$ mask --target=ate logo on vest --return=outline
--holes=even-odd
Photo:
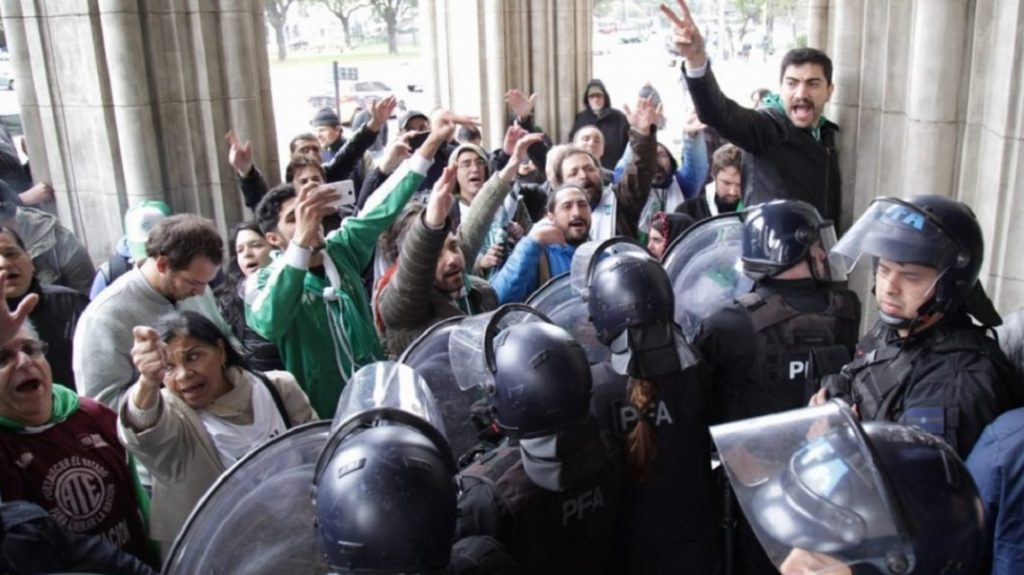
[[[93,529],[107,518],[113,507],[116,489],[106,481],[110,474],[110,470],[100,463],[91,459],[78,456],[70,456],[60,460],[47,471],[42,487],[44,497],[53,501],[56,507],[52,512],[55,520],[74,531],[83,532]]]

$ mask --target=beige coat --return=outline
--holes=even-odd
[[[215,446],[197,412],[165,387],[157,407],[160,411],[156,425],[137,433],[125,421],[126,406],[123,401],[119,411],[118,434],[123,444],[152,473],[153,489],[148,535],[160,544],[162,553],[166,553],[180,529],[199,500],[225,470]],[[204,410],[215,415],[238,421],[252,418],[252,385],[264,385],[256,376],[231,367],[226,375],[233,388]],[[307,398],[291,374],[283,371],[272,371],[264,373],[278,391],[293,426],[318,419]],[[126,395],[126,400],[135,394],[131,390]]]

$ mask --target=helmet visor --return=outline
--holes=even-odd
[[[429,424],[444,436],[446,431],[441,413],[427,383],[413,368],[403,364],[388,361],[374,363],[363,367],[353,375],[342,394],[332,424],[332,432],[361,414],[385,408],[395,409],[413,415]]]
[[[602,363],[610,357],[609,348],[598,341],[596,329],[591,322],[587,304],[571,285],[571,276],[566,272],[548,282],[528,299],[526,303],[546,315],[555,324],[568,332],[584,347],[590,364]]]
[[[592,241],[582,244],[574,251],[570,271],[572,289],[585,300],[589,297],[590,276],[599,261],[607,256],[622,253],[631,253],[641,257],[653,259],[649,251],[632,240],[624,237],[615,237],[602,241]]]
[[[530,307],[520,304],[508,304],[492,312],[467,317],[453,330],[449,338],[449,353],[451,365],[460,389],[467,391],[476,387],[481,387],[489,391],[493,389],[494,381],[494,374],[490,341],[499,332],[513,325],[534,321],[548,321],[547,317]]]
[[[713,427],[711,432],[721,460],[737,498],[767,555],[778,568],[812,557],[822,564],[840,565],[873,564],[885,570],[886,562],[898,557],[913,565],[913,547],[903,528],[904,523],[862,430],[845,404],[834,402],[817,407],[787,412]]]
[[[874,201],[848,232],[840,240],[831,251],[837,263],[848,272],[855,266],[863,254],[903,264],[915,264],[930,267],[942,272],[952,267],[966,267],[970,262],[970,253],[933,216],[913,205],[897,198],[881,198]]]

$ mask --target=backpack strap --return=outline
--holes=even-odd
[[[262,382],[269,392],[280,415],[287,429],[293,428],[293,424],[287,412],[282,398],[278,390],[264,373],[254,370],[245,370],[256,376]]]

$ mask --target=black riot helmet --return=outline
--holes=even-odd
[[[491,344],[494,379],[494,405],[499,426],[511,433],[523,438],[549,435],[561,428],[578,422],[588,414],[592,382],[587,356],[581,345],[564,330],[552,324],[543,322],[531,322],[512,326],[498,333]]]
[[[330,434],[316,462],[312,492],[318,546],[333,573],[357,574],[390,574],[432,572],[444,569],[448,563],[457,515],[456,464],[443,433],[443,423],[426,382],[407,366],[384,361],[361,368],[350,380],[340,401]]]
[[[767,555],[783,573],[800,555],[815,554],[819,562],[854,567],[854,572],[893,575],[946,573],[966,575],[974,571],[985,545],[985,528],[979,492],[963,462],[945,441],[918,428],[883,422],[860,423],[845,404],[831,402],[821,406],[712,427],[711,432],[733,489]]]
[[[599,341],[607,345],[627,329],[663,323],[672,323],[674,315],[674,295],[671,283],[665,270],[651,255],[629,252],[625,252],[609,256],[596,263],[590,278],[588,304],[591,321],[596,329]]]
[[[497,424],[509,435],[525,439],[555,434],[563,428],[580,422],[588,414],[592,381],[585,349],[568,332],[553,324],[547,316],[533,308],[522,304],[506,304],[494,311],[465,318],[454,330],[449,339],[449,353],[457,384],[465,391],[481,386],[490,394]]]
[[[824,276],[820,277],[819,265],[814,260],[815,255],[810,248],[820,241],[822,263],[827,264],[827,254],[836,243],[836,234],[832,221],[823,220],[817,210],[809,203],[793,200],[776,200],[748,208],[743,213],[744,226],[743,231],[742,252],[743,272],[754,280],[772,277],[806,260],[815,278],[822,281],[842,281],[847,279],[843,270],[824,265]]]
[[[974,214],[966,204],[943,196],[933,195],[918,195],[907,199],[891,198],[876,199],[832,251],[842,257],[848,269],[852,269],[863,253],[871,256],[874,265],[881,258],[901,264],[916,264],[936,269],[939,273],[931,299],[917,311],[918,316],[938,312],[954,311],[963,307],[985,325],[998,325],[1001,321],[978,282],[984,254],[984,241],[982,231]],[[912,319],[892,317],[881,311],[880,316],[888,324],[899,327],[909,325]]]
[[[346,573],[397,573],[422,572],[445,568],[448,562],[457,513],[457,486],[454,478],[456,470],[450,455],[416,424],[411,417],[402,422],[388,421],[356,430],[334,445],[331,453],[323,455],[314,486],[314,503],[319,546],[333,572]]]

